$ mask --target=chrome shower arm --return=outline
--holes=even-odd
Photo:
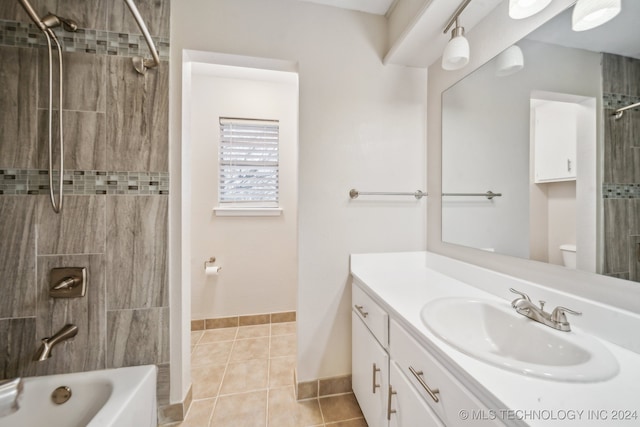
[[[147,68],[153,68],[158,66],[160,62],[159,56],[153,41],[141,15],[140,14],[133,0],[124,0],[131,12],[135,20],[145,39],[153,59],[144,59],[141,57],[133,57],[134,68],[141,74],[144,74]]]

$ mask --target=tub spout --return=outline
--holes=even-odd
[[[43,361],[51,357],[51,352],[54,346],[63,341],[70,339],[77,335],[78,331],[78,326],[71,324],[67,324],[59,331],[51,337],[42,339],[42,343],[40,347],[35,354],[33,360],[36,361]]]
[[[19,403],[18,401],[23,389],[22,378],[17,378],[13,379],[0,381],[0,418],[11,414],[15,412],[19,409]]]

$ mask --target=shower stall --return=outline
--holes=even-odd
[[[603,157],[603,211],[603,274],[634,281],[640,282],[640,59],[604,53],[602,62],[603,72],[604,142]]]
[[[9,0],[0,2],[0,224],[0,293],[0,379],[88,371],[148,364],[158,365],[158,407],[169,404],[169,370],[170,366],[168,248],[169,163],[168,102],[170,26],[170,0],[136,1],[160,58],[160,65],[141,76],[132,65],[133,57],[144,57],[148,69],[154,62],[144,37],[126,1],[83,0],[79,1]],[[50,208],[48,159],[49,119],[49,94],[48,45],[42,27],[56,34],[63,57],[63,102],[59,105],[59,67],[56,43],[52,38],[52,137],[55,201],[59,204],[58,179],[59,112],[64,128],[63,210],[58,215]],[[70,266],[86,266],[88,280],[85,298],[49,300],[49,276],[52,269]],[[78,325],[78,333],[43,364],[31,361],[43,337],[51,337],[66,323]],[[65,31],[73,19],[78,27],[76,32]],[[27,13],[24,4],[30,4],[34,13]],[[54,16],[47,18],[47,4]]]

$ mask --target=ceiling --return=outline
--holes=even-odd
[[[379,15],[385,15],[392,7],[396,0],[299,0],[346,9],[356,10]]]
[[[604,51],[630,57],[640,58],[640,49],[637,44],[640,39],[640,26],[638,22],[640,15],[640,0],[622,0],[622,12],[609,23],[593,30],[582,32],[571,32],[571,7],[526,38],[572,47],[598,51]],[[438,58],[449,39],[449,34],[442,34],[442,27],[463,0],[438,1],[423,0],[428,6],[428,12],[416,17],[412,27],[390,50],[384,58],[384,62],[417,67],[427,67]],[[403,0],[298,0],[339,8],[361,11],[378,15],[391,15],[395,5]],[[464,11],[462,23],[467,32],[504,0],[472,0]]]
[[[603,25],[588,31],[578,32],[571,31],[571,20],[572,8],[568,9],[529,35],[528,39],[564,46],[599,52],[606,52],[640,59],[640,27],[638,23],[640,19],[640,0],[622,0],[622,10],[615,18]]]

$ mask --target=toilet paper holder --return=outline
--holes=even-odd
[[[204,265],[205,271],[207,267],[215,263],[216,259],[216,257],[210,257],[209,259],[204,262]],[[218,268],[221,269],[221,267]]]

